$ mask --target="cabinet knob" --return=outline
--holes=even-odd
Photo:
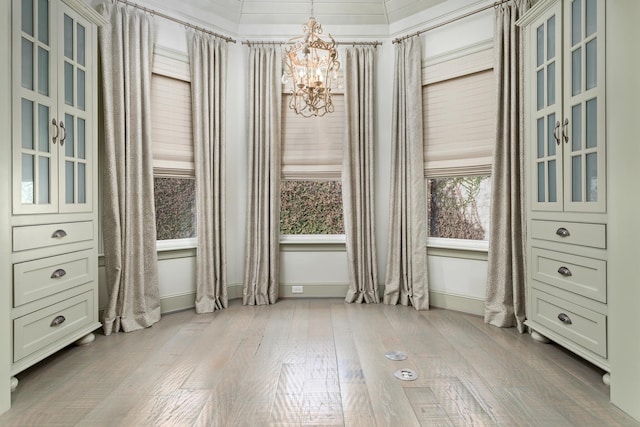
[[[561,227],[557,229],[556,234],[561,237],[566,237],[570,236],[570,234],[569,230],[563,227]]]
[[[53,319],[50,325],[52,327],[58,326],[59,325],[65,322],[66,318],[64,316],[60,315]]]
[[[569,277],[573,275],[572,274],[570,270],[566,267],[565,266],[561,266],[558,270],[558,273],[563,276],[565,277]]]
[[[62,238],[67,236],[67,234],[64,230],[60,229],[58,229],[53,233],[51,237],[54,238]]]
[[[560,321],[565,324],[570,325],[572,324],[572,322],[570,318],[567,314],[563,313],[561,313],[557,316]]]
[[[50,277],[53,279],[60,278],[66,275],[66,271],[63,269],[57,269],[52,273]]]

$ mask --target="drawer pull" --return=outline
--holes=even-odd
[[[65,322],[65,317],[61,315],[59,315],[53,319],[50,326],[53,327],[57,326]]]
[[[53,233],[51,237],[54,238],[62,238],[67,236],[67,234],[64,230],[60,229],[58,229]]]
[[[572,274],[570,270],[566,267],[565,266],[561,266],[558,270],[558,273],[563,276],[565,277],[569,277],[573,275]]]
[[[60,278],[66,275],[66,271],[63,269],[58,269],[54,271],[50,277],[53,279]]]
[[[567,314],[563,313],[560,313],[558,316],[558,320],[565,324],[570,325],[572,324],[572,322],[570,318]]]
[[[561,237],[566,237],[570,236],[569,230],[563,227],[561,227],[557,229],[556,234]]]

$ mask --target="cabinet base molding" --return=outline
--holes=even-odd
[[[95,341],[95,336],[93,333],[89,333],[81,338],[74,342],[74,344],[78,346],[82,346],[87,345]]]
[[[553,341],[530,327],[530,335],[532,339],[536,342],[543,344],[547,344]],[[602,381],[606,386],[610,386],[611,377],[610,372],[605,372],[602,377]],[[587,360],[591,363],[594,362]],[[600,368],[604,369],[601,365]],[[598,366],[598,364],[595,365]]]

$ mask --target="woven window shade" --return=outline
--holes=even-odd
[[[157,74],[152,74],[151,96],[153,156],[154,172],[158,175],[194,175],[194,153],[192,129],[191,94],[190,84],[191,83]]]
[[[342,167],[345,123],[344,94],[334,94],[333,99],[335,111],[322,117],[305,118],[295,113],[288,105],[290,95],[283,93],[282,106],[282,178],[294,180],[340,179]]]
[[[496,93],[493,69],[487,69],[424,85],[423,90],[424,154],[425,176],[433,177],[444,176],[462,176],[490,174],[495,136],[496,110]]]
[[[156,53],[154,57],[151,82],[151,112],[154,174],[162,176],[194,176],[194,151],[192,125],[192,110],[190,76],[188,58],[176,58],[165,52],[160,54]]]

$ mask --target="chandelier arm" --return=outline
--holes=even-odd
[[[291,98],[288,106],[297,113],[305,117],[322,116],[335,110],[332,100],[331,88],[336,82],[340,65],[335,41],[330,34],[326,37],[321,36],[322,28],[312,15],[304,26],[304,35],[291,38],[283,50],[283,60],[285,67],[282,78],[284,84],[291,78]]]

